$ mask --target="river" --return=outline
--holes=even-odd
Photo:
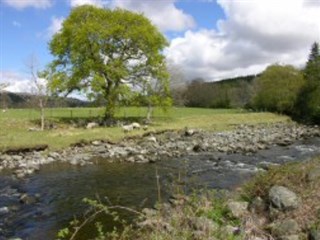
[[[233,189],[251,177],[271,164],[282,164],[287,162],[302,161],[316,155],[320,155],[320,138],[311,138],[307,140],[298,141],[287,147],[275,146],[250,155],[217,153],[208,153],[202,152],[176,159],[165,159],[152,164],[110,163],[101,159],[95,159],[95,164],[80,167],[58,162],[42,166],[39,172],[21,180],[14,178],[10,173],[2,172],[0,176],[0,208],[8,207],[9,212],[0,214],[0,240],[12,237],[18,237],[22,239],[43,240],[55,239],[57,231],[66,226],[73,216],[83,214],[88,207],[81,200],[86,197],[94,199],[107,197],[111,203],[139,209],[153,206],[157,200],[156,170],[160,178],[160,187],[163,198],[167,198],[171,191],[172,183],[180,178],[187,190],[205,187],[212,189]],[[23,193],[32,196],[33,201],[28,204],[19,201]],[[85,239],[92,236],[90,227],[81,238]],[[105,218],[104,223],[108,229],[112,229],[112,222]],[[131,214],[124,216],[130,220]]]

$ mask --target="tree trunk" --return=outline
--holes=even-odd
[[[106,98],[107,101],[105,111],[105,117],[104,115],[105,120],[110,120],[114,118],[116,106],[116,96],[113,96],[113,94],[109,94]]]
[[[39,101],[40,112],[41,124],[41,131],[43,131],[45,127],[45,121],[44,106],[43,101],[41,98]]]
[[[152,121],[151,120],[151,118],[153,114],[153,106],[150,104],[148,104],[147,119],[148,122]]]

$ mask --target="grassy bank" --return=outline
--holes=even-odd
[[[39,112],[32,109],[10,109],[6,112],[0,112],[0,151],[10,147],[33,146],[39,144],[48,144],[51,149],[60,149],[83,139],[89,140],[100,139],[107,139],[113,141],[117,141],[126,136],[120,127],[101,127],[93,129],[77,128],[70,123],[77,121],[89,122],[102,117],[104,109],[100,108],[59,108],[55,109],[46,109],[46,117],[48,122],[52,122],[57,128],[41,132],[37,131],[28,131],[29,128],[34,128],[38,127],[39,120]],[[287,117],[269,113],[255,113],[249,112],[239,109],[211,109],[189,108],[172,108],[166,112],[156,108],[154,115],[153,122],[149,127],[148,131],[168,129],[181,129],[185,127],[204,129],[212,131],[229,129],[236,124],[248,124],[269,123],[283,121],[288,121]],[[146,115],[146,108],[122,108],[118,111],[116,116],[119,120],[138,121],[142,121]],[[142,129],[128,134],[133,135],[143,134]]]

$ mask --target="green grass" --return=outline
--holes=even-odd
[[[60,149],[68,146],[83,139],[90,141],[97,139],[105,139],[113,141],[118,141],[127,135],[118,127],[102,127],[89,130],[82,128],[74,128],[69,122],[79,119],[89,121],[103,116],[104,108],[58,108],[54,109],[46,109],[46,119],[55,123],[59,128],[51,130],[46,130],[42,132],[37,132],[27,131],[31,127],[38,127],[37,123],[39,118],[39,112],[33,109],[9,109],[6,113],[0,112],[0,151],[10,147],[31,146],[39,144],[48,144],[51,149]],[[267,123],[283,121],[287,121],[288,117],[267,113],[254,113],[239,109],[211,109],[189,108],[176,108],[174,107],[165,112],[159,109],[155,110],[152,125],[148,127],[150,131],[154,131],[168,129],[182,129],[185,127],[203,129],[211,131],[218,131],[232,128],[236,124],[250,124]],[[141,121],[146,115],[146,108],[131,107],[129,108],[122,108],[117,112],[116,117],[120,119],[132,119],[136,121]],[[129,135],[136,135],[143,134],[143,130],[131,132]]]

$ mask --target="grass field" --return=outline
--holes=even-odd
[[[102,127],[93,129],[77,128],[73,127],[70,122],[78,120],[90,121],[103,116],[104,108],[58,108],[54,109],[46,109],[46,117],[47,121],[54,122],[57,128],[41,132],[37,131],[27,131],[31,127],[38,127],[37,123],[39,118],[39,112],[33,109],[10,109],[6,112],[0,112],[0,151],[10,147],[31,146],[39,144],[48,144],[51,149],[60,149],[68,146],[83,139],[87,140],[106,139],[113,141],[117,141],[128,135],[124,133],[120,127]],[[189,108],[172,108],[165,112],[157,108],[154,113],[153,123],[149,127],[148,131],[168,129],[182,129],[185,127],[203,129],[213,131],[230,129],[236,124],[247,124],[268,123],[282,121],[287,121],[288,117],[267,113],[254,113],[239,109],[211,109]],[[132,108],[122,108],[117,112],[116,117],[123,120],[128,119],[133,119],[136,121],[142,121],[146,115],[146,108],[130,107]],[[129,135],[136,135],[143,134],[144,130],[140,130],[129,133]]]

